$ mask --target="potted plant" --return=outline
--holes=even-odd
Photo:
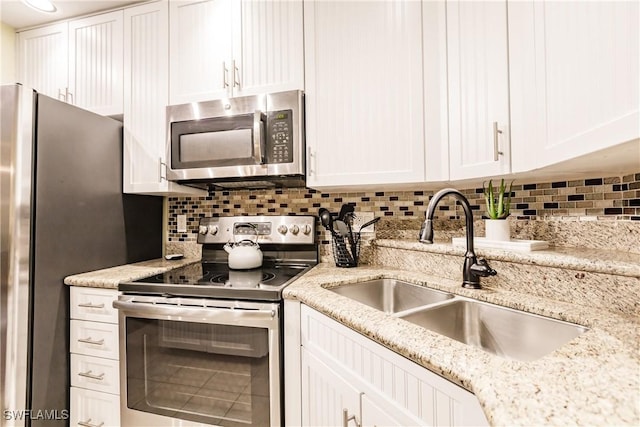
[[[510,213],[512,181],[507,190],[504,180],[502,178],[498,189],[494,190],[492,180],[490,180],[487,187],[483,184],[483,193],[485,198],[487,219],[485,219],[485,237],[489,240],[499,240],[506,241],[510,240],[510,229],[509,222],[506,220]]]

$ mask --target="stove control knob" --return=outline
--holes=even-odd
[[[208,228],[208,233],[215,236],[218,232],[219,231],[219,227],[216,225],[209,225]]]
[[[311,226],[307,224],[302,227],[302,230],[305,235],[309,235],[311,232]]]
[[[299,231],[299,227],[297,225],[293,225],[291,228],[291,233],[295,235],[297,235]]]
[[[285,235],[288,231],[288,229],[286,225],[280,225],[277,229],[277,230],[280,234]]]
[[[203,225],[200,225],[199,228],[199,234],[206,235],[208,231],[208,227]]]

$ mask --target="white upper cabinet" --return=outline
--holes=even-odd
[[[233,2],[234,23],[239,22],[234,28],[233,43],[234,47],[232,65],[236,68],[231,74],[235,80],[231,80],[233,96],[241,96],[284,91],[304,89],[304,64],[303,7],[302,0],[244,0]]]
[[[124,94],[124,115],[123,192],[153,195],[191,194],[205,194],[204,191],[178,185],[166,180],[166,106],[168,102],[168,52],[168,1],[161,1],[125,9],[124,14]]]
[[[446,7],[448,70],[448,89],[450,180],[473,178],[510,173],[510,159],[509,84],[507,25],[507,1],[447,1]]]
[[[303,54],[302,1],[235,0],[208,0],[204,1],[170,1],[170,104],[177,104],[261,93],[304,88]]]
[[[308,152],[307,163],[307,185],[316,188],[410,183],[423,182],[425,178],[422,54],[422,4],[415,1],[311,1],[304,4],[305,46],[306,138]]]
[[[68,21],[18,33],[18,48],[19,80],[26,86],[33,87],[39,92],[103,115],[123,114],[123,11],[116,11],[86,18]]]
[[[640,137],[640,64],[640,4],[636,1],[583,1],[577,2],[525,1],[509,3],[509,27],[511,75],[512,137],[514,141],[513,162],[514,172],[525,171],[563,161],[629,141]]]
[[[18,76],[20,83],[50,97],[64,100],[68,89],[68,23],[60,23],[18,33],[17,37],[18,55]]]
[[[123,114],[123,11],[119,10],[69,22],[69,95],[68,102],[103,115]]]
[[[232,46],[231,6],[230,0],[213,0],[201,1],[170,1],[170,104],[177,104],[214,99],[218,99],[230,96],[230,89]]]

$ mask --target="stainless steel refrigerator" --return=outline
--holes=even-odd
[[[1,232],[0,295],[1,337],[0,358],[2,425],[62,426],[68,424],[63,415],[69,408],[69,291],[62,279],[69,275],[159,257],[162,251],[162,197],[122,195],[122,125],[119,121],[98,115],[37,93],[20,85],[1,86],[0,194],[1,198],[0,225]],[[36,419],[44,413],[59,420]]]

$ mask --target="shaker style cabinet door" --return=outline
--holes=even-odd
[[[302,426],[330,426],[361,425],[360,400],[360,392],[323,362],[306,349],[302,348],[301,356],[302,382]],[[344,420],[350,421],[345,425]]]
[[[20,83],[50,97],[65,101],[68,90],[68,26],[66,22],[17,33],[18,65],[18,79]]]
[[[176,1],[169,2],[170,30],[170,63],[169,67],[170,83],[170,105],[224,98],[230,96],[230,90],[232,66],[232,4],[230,0]]]
[[[297,89],[304,89],[303,36],[302,0],[223,0],[189,1],[179,0],[170,2],[170,104],[177,104]]]
[[[191,194],[207,194],[203,191],[179,185],[166,179],[166,107],[169,101],[168,87],[169,79],[168,69],[169,65],[169,39],[168,2],[164,0],[125,9],[124,21],[124,94],[124,112],[123,189],[125,193],[156,195]]]
[[[507,1],[464,1],[450,0],[446,4],[449,93],[449,131],[450,179],[454,180],[510,173],[509,79],[507,27]]]
[[[66,101],[78,106],[102,115],[114,115],[123,113],[123,11],[121,10],[76,20],[69,21],[69,94]]]
[[[421,1],[394,1],[390,2],[309,0],[304,5],[305,50],[306,139],[308,149],[307,158],[307,186],[319,188],[424,182],[425,176],[422,55]]]
[[[509,2],[509,26],[511,97],[513,130],[512,137],[519,142],[514,148],[513,169],[517,172],[547,166],[640,138],[640,4],[636,1],[598,1],[562,2],[536,1]],[[640,160],[628,159],[638,165]]]
[[[233,2],[234,27],[233,36],[233,57],[231,65],[233,96],[243,96],[292,90],[304,90],[303,17],[303,9],[302,0],[242,0]]]

